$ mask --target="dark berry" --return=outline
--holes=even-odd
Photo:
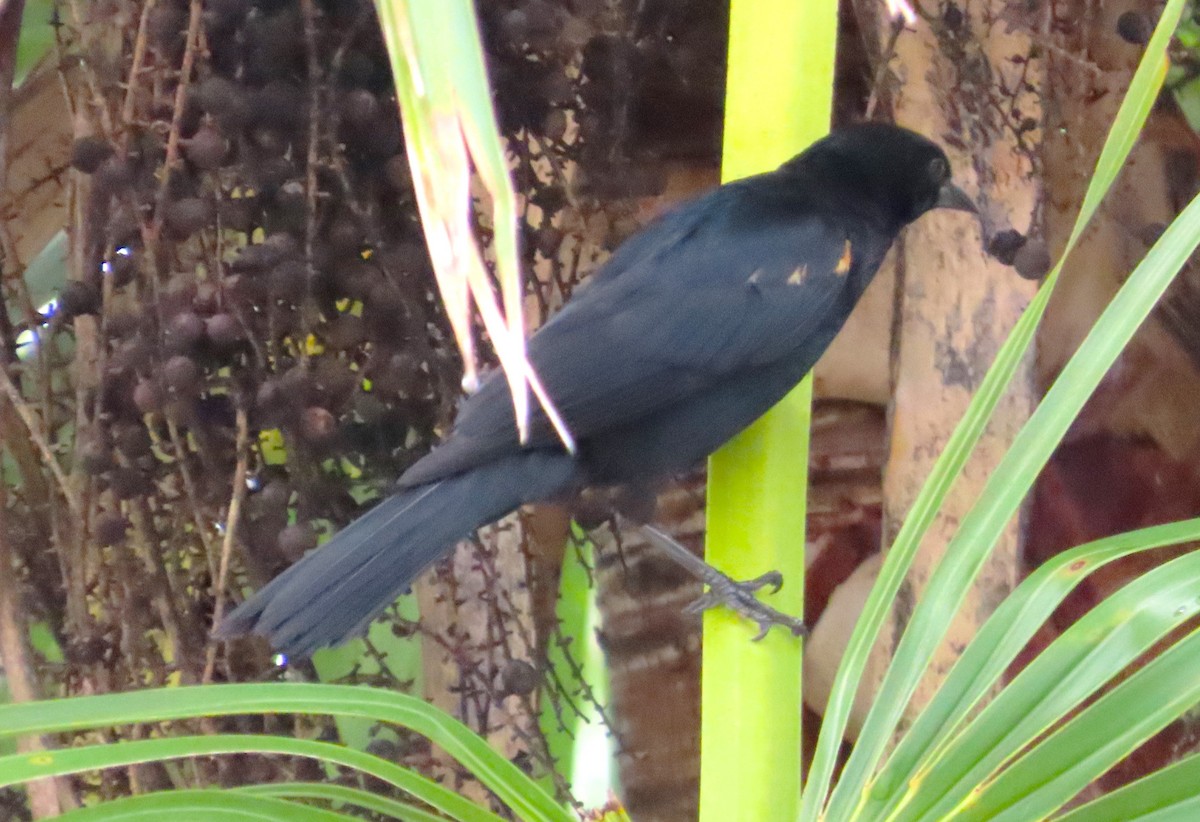
[[[1119,36],[1128,43],[1136,45],[1144,45],[1149,41],[1154,29],[1154,23],[1147,13],[1137,11],[1127,11],[1119,16],[1117,21],[1116,30]]]
[[[233,315],[226,313],[217,313],[205,320],[206,333],[209,339],[217,348],[226,349],[234,347],[245,339],[244,331],[240,323]]]
[[[94,532],[97,543],[102,547],[118,546],[124,542],[130,524],[128,520],[118,514],[105,512],[97,518],[94,525]]]
[[[324,335],[326,344],[335,351],[343,351],[355,348],[363,343],[366,338],[366,326],[362,318],[353,314],[342,314],[335,318],[330,324]]]
[[[218,208],[219,217],[222,227],[245,233],[247,233],[253,228],[256,214],[256,200],[252,197],[239,197],[221,201]]]
[[[139,423],[130,423],[117,426],[115,433],[116,448],[131,461],[152,454],[152,441],[146,427]]]
[[[533,242],[535,249],[547,258],[553,258],[557,253],[564,239],[564,233],[559,229],[550,226],[546,226],[539,229],[534,233]]]
[[[208,170],[219,168],[227,152],[227,144],[225,138],[214,128],[206,126],[201,128],[188,140],[184,144],[184,152],[188,159],[198,168]]]
[[[99,427],[92,427],[85,430],[78,443],[76,449],[77,457],[84,472],[94,475],[107,470],[112,466],[112,456],[110,447],[105,433]]]
[[[563,138],[567,129],[567,117],[565,112],[560,109],[552,109],[543,120],[542,125],[542,133],[548,140],[556,142]]]
[[[1036,239],[1030,239],[1016,252],[1013,262],[1013,266],[1017,273],[1026,279],[1037,280],[1046,275],[1052,266],[1052,261],[1048,247],[1044,240]]]
[[[509,661],[501,671],[501,687],[504,694],[527,695],[533,692],[541,681],[541,677],[535,667],[525,660],[515,659]]]
[[[185,239],[193,234],[209,225],[213,218],[213,209],[210,203],[203,199],[195,197],[187,197],[167,204],[164,216],[165,225],[173,236],[178,239]]]
[[[166,336],[168,346],[173,350],[179,352],[188,351],[194,349],[203,341],[205,334],[205,321],[195,313],[191,311],[183,311],[172,318],[168,326]]]
[[[72,145],[70,157],[70,163],[72,167],[86,174],[92,174],[99,170],[105,161],[114,156],[114,149],[107,141],[98,137],[88,136],[76,139]]]
[[[270,275],[270,281],[272,292],[278,297],[288,299],[298,304],[305,294],[308,280],[308,268],[306,263],[299,259],[290,259],[282,262],[273,269]]]
[[[213,75],[201,82],[196,91],[197,102],[203,111],[215,117],[224,124],[229,121],[231,126],[244,124],[248,109],[239,87],[229,80],[218,75]]]
[[[134,389],[133,396],[134,405],[144,414],[159,412],[163,405],[163,399],[162,392],[156,383],[150,380],[140,380]]]
[[[133,184],[135,177],[133,170],[130,165],[125,159],[114,156],[101,163],[93,177],[93,184],[96,191],[109,195],[115,195],[126,189]]]
[[[71,665],[90,665],[99,663],[105,659],[112,647],[110,643],[102,637],[93,636],[81,639],[77,638],[69,641],[64,649],[64,657]]]
[[[177,355],[170,358],[163,366],[163,378],[169,388],[177,394],[190,394],[198,391],[201,374],[199,366],[189,357],[182,355]]]
[[[284,480],[272,480],[254,497],[256,506],[262,512],[281,512],[285,510],[291,498],[291,488]]]
[[[323,444],[329,442],[337,431],[337,424],[336,419],[332,413],[326,409],[318,406],[311,406],[303,410],[300,420],[300,434],[309,442],[315,444]]]
[[[146,494],[149,490],[149,481],[142,472],[136,469],[127,467],[119,467],[114,469],[109,477],[109,486],[115,496],[121,500],[127,500]]]
[[[355,128],[364,128],[370,126],[379,113],[380,107],[378,99],[368,91],[361,89],[356,89],[345,95],[340,102],[341,115],[345,123]]]
[[[107,262],[105,271],[111,278],[115,287],[120,288],[130,284],[137,277],[138,264],[134,254],[125,249],[126,253],[116,252]]]
[[[158,4],[150,13],[148,24],[149,40],[156,49],[167,55],[173,55],[182,49],[184,42],[184,31],[187,25],[188,12],[177,4]]]
[[[277,544],[281,552],[289,559],[296,560],[317,546],[317,536],[313,529],[307,524],[296,523],[286,527],[279,533]]]
[[[1019,232],[1013,229],[1007,229],[994,235],[988,245],[988,253],[998,261],[1005,265],[1012,265],[1016,254],[1026,242],[1026,238]]]
[[[403,191],[408,189],[411,184],[410,169],[406,155],[401,154],[395,154],[386,161],[384,167],[384,178],[392,188]]]
[[[58,302],[59,310],[64,316],[71,317],[95,314],[99,312],[102,302],[102,297],[98,287],[90,282],[75,280],[70,280],[64,287],[59,296]]]

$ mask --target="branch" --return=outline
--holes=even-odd
[[[237,461],[233,479],[231,497],[226,520],[218,574],[214,582],[214,609],[213,622],[214,626],[220,623],[224,614],[224,594],[233,544],[247,490],[249,440],[247,411],[240,406],[237,411],[236,423],[237,427],[236,444]],[[210,682],[214,667],[216,645],[209,643],[202,683]]]
[[[42,454],[44,460],[59,486],[73,515],[82,523],[84,519],[83,510],[76,496],[72,491],[65,475],[62,470],[57,458],[43,435],[35,414],[17,388],[4,368],[0,368],[0,388],[26,425],[31,439]]]

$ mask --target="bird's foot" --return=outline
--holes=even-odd
[[[758,599],[756,593],[763,588],[770,586],[773,594],[782,588],[783,578],[779,571],[771,571],[751,580],[737,581],[701,560],[672,538],[652,526],[643,526],[642,530],[654,544],[658,546],[706,585],[708,590],[684,609],[691,613],[698,613],[710,608],[723,605],[756,624],[759,630],[753,640],[761,640],[774,625],[782,626],[797,637],[807,636],[809,630],[802,620],[785,614]]]
[[[752,640],[758,641],[765,637],[771,628],[777,625],[783,627],[797,637],[807,636],[808,630],[803,621],[781,612],[758,599],[756,593],[764,587],[771,586],[773,594],[782,587],[782,575],[776,571],[769,572],[752,580],[738,581],[709,566],[708,573],[699,576],[709,589],[685,608],[687,612],[698,613],[711,608],[723,605],[756,624],[759,630]]]

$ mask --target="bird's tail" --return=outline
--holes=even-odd
[[[333,537],[328,543],[301,559],[240,605],[217,627],[216,636],[225,638],[251,632],[267,636],[275,649],[303,657],[319,648],[339,643],[365,630],[368,624],[396,599],[425,568],[478,527],[498,519],[524,503],[547,499],[573,486],[577,467],[568,455],[546,451],[517,453],[456,476],[408,489],[386,499]]]

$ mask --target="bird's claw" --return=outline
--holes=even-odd
[[[772,588],[771,593],[777,593],[781,590],[783,583],[783,576],[778,570],[772,570],[757,577],[751,580],[746,581],[741,584],[749,587],[751,591],[756,591],[764,587],[770,586]]]
[[[778,611],[757,598],[756,592],[767,586],[772,586],[772,593],[778,592],[782,586],[782,575],[777,571],[772,571],[751,580],[737,581],[713,569],[708,573],[701,578],[710,589],[684,608],[688,613],[699,613],[714,607],[723,605],[756,624],[759,629],[753,640],[758,641],[765,637],[773,625],[781,626],[797,637],[807,636],[808,630],[803,621]]]
[[[786,615],[757,599],[756,592],[770,585],[773,593],[778,592],[783,584],[782,573],[773,570],[747,581],[737,581],[701,560],[667,534],[648,524],[640,528],[654,544],[708,586],[708,590],[684,609],[690,613],[697,613],[722,604],[758,625],[759,631],[754,640],[761,640],[774,625],[784,626],[796,637],[807,636],[808,630],[802,620]]]

